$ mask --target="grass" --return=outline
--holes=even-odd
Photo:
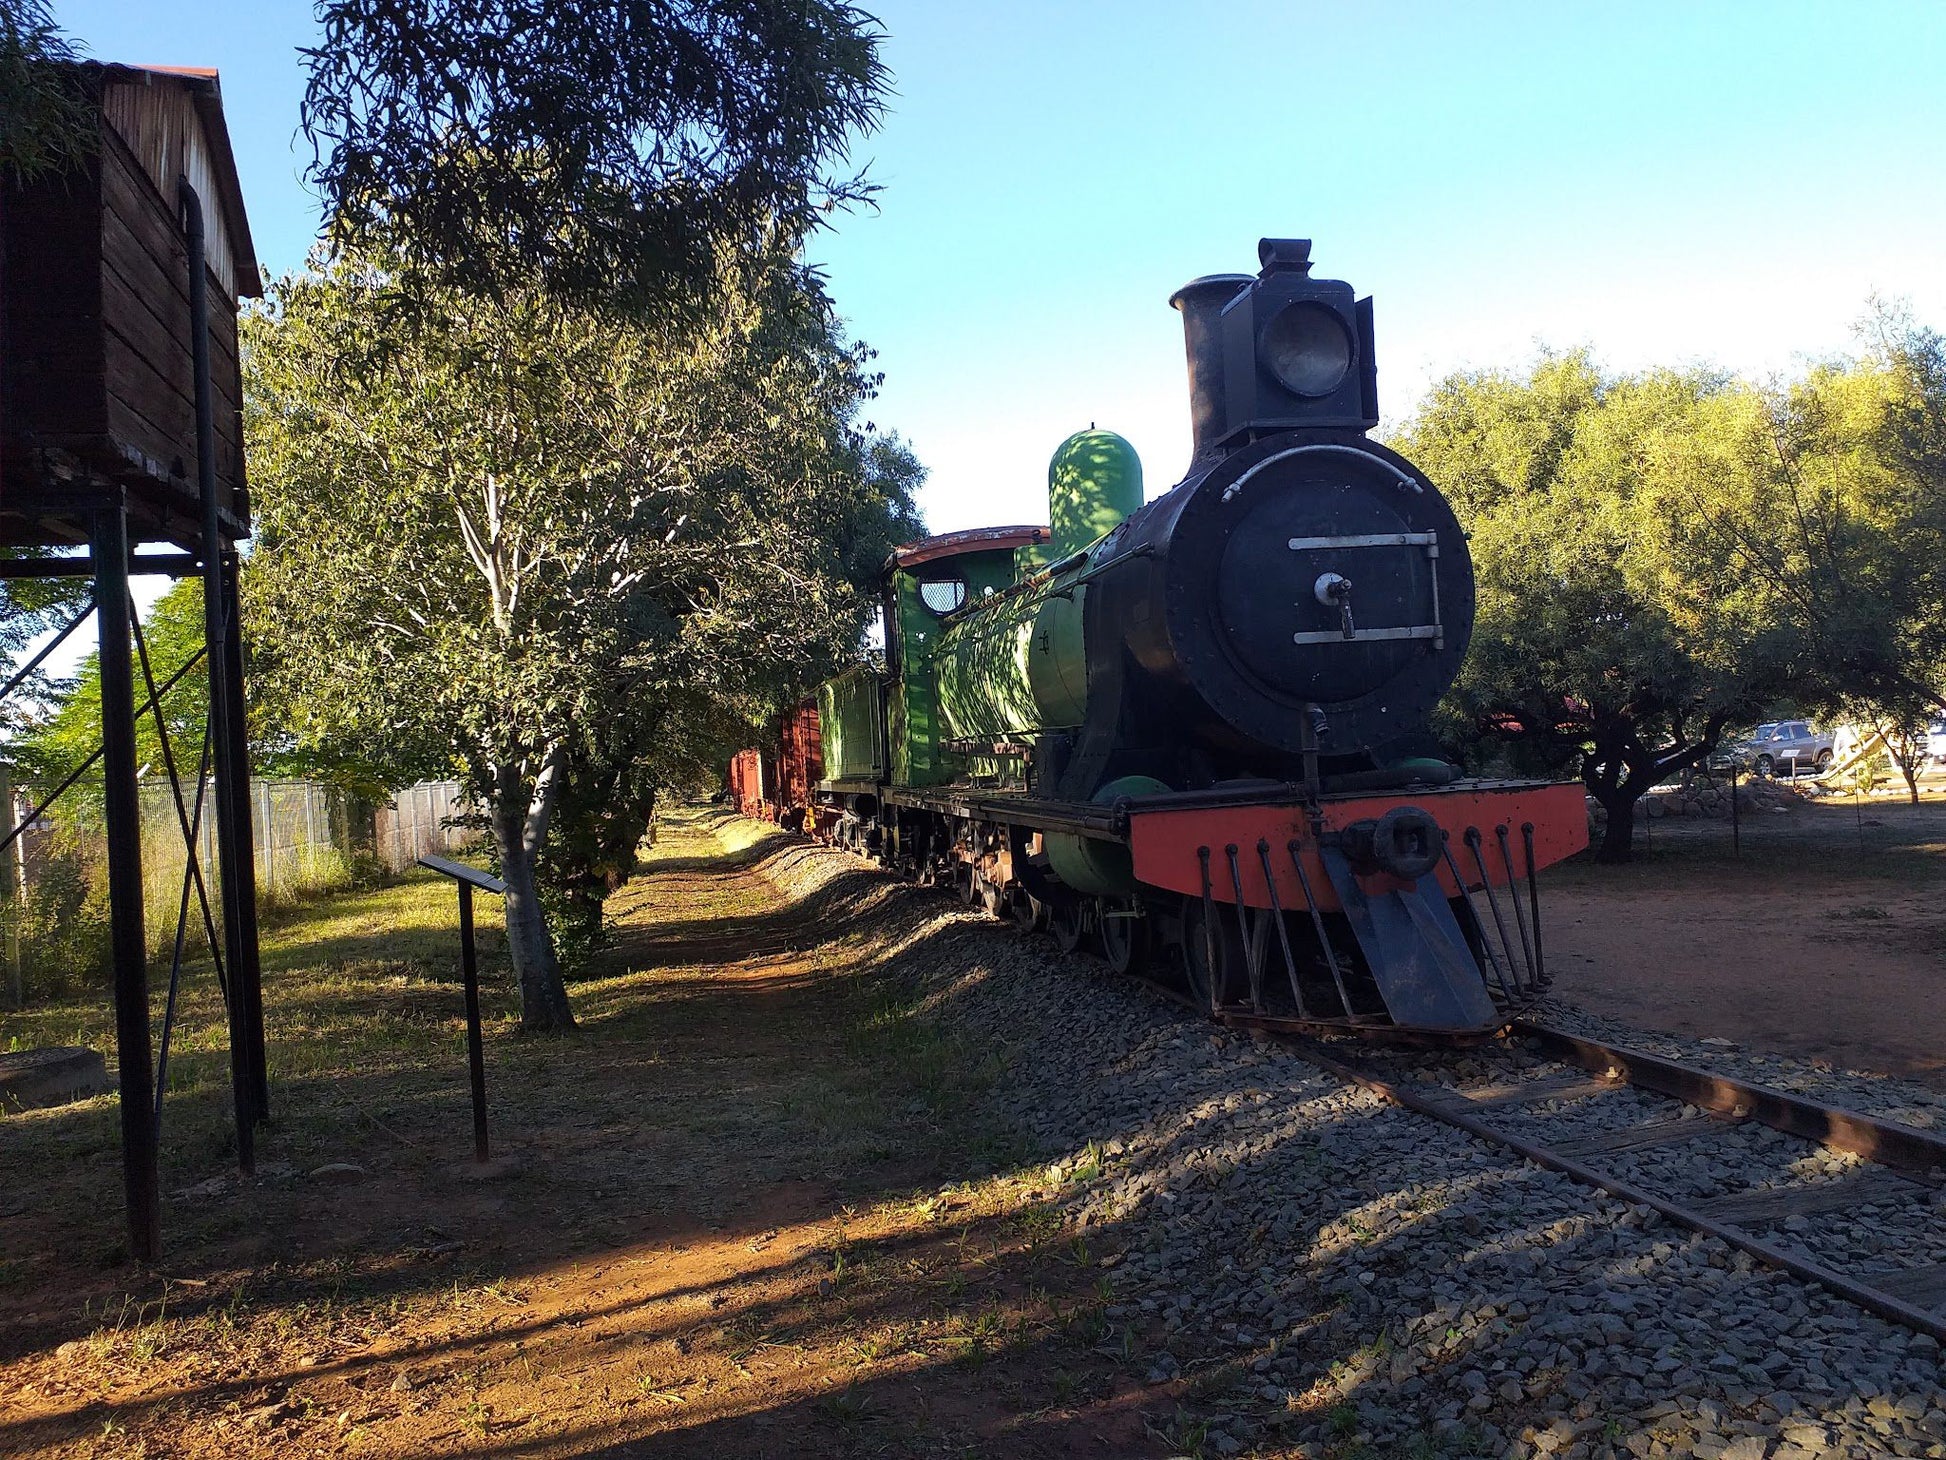
[[[502,940],[481,920],[489,1098],[495,1148],[519,1159],[499,1182],[460,1183],[470,1139],[453,890],[441,878],[331,895],[266,916],[263,943],[273,1122],[259,1132],[257,1180],[237,1181],[229,1116],[226,1027],[209,966],[192,969],[182,992],[164,1120],[164,1268],[136,1270],[121,1251],[118,1109],[112,1097],[0,1120],[0,1164],[36,1204],[1,1212],[0,1300],[33,1319],[0,1334],[0,1390],[10,1365],[80,1337],[104,1396],[163,1382],[193,1397],[160,1414],[117,1400],[115,1455],[158,1442],[221,1445],[207,1426],[236,1407],[321,1444],[345,1411],[364,1453],[412,1453],[425,1436],[398,1430],[423,1410],[477,1440],[549,1394],[586,1394],[561,1368],[605,1324],[644,1325],[613,1384],[667,1423],[748,1384],[759,1407],[780,1405],[776,1365],[820,1368],[829,1378],[803,1400],[803,1422],[890,1435],[911,1428],[909,1381],[884,1389],[880,1378],[930,1369],[1020,1416],[1108,1389],[1096,1376],[1135,1361],[1134,1337],[1109,1329],[1091,1253],[1044,1204],[1057,1185],[982,1110],[1004,1063],[932,1017],[910,963],[889,963],[864,932],[830,943],[789,930],[766,883],[731,877],[678,835],[654,855],[657,873],[618,894],[616,947],[572,992],[581,1029],[567,1038],[521,1038]],[[730,1252],[749,1271],[696,1279],[713,1293],[680,1350],[668,1347],[665,1307],[646,1297],[585,1326],[543,1314],[606,1310],[614,1283],[659,1280],[689,1250]],[[479,1364],[441,1378],[430,1364],[400,1370],[397,1401],[305,1382],[430,1335],[466,1335]],[[113,1044],[105,994],[0,1016],[0,1042]],[[340,1188],[305,1179],[328,1161],[357,1163],[366,1179]],[[556,1337],[499,1352],[492,1335],[536,1324]],[[559,1295],[582,1271],[612,1273],[572,1304]],[[1067,1179],[1093,1179],[1102,1154],[1089,1150]],[[1116,1341],[1127,1351],[1118,1363],[1091,1350]],[[71,1426],[51,1449],[82,1446]],[[257,1375],[284,1375],[266,1398]]]
[[[1870,883],[1927,887],[1946,882],[1946,804],[1930,800],[1915,808],[1901,800],[1872,799],[1859,808],[1843,797],[1799,807],[1787,815],[1752,812],[1742,818],[1740,851],[1734,851],[1728,820],[1667,819],[1635,829],[1633,862],[1622,866],[1597,866],[1585,855],[1545,872],[1545,885],[1636,892],[1684,884],[1701,875],[1728,885],[1743,882],[1765,886],[1783,879],[1802,879],[1813,869],[1820,885],[1839,877]]]

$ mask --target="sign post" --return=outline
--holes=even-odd
[[[504,895],[505,883],[478,869],[440,857],[426,856],[417,859],[419,864],[455,880],[457,886],[461,948],[461,963],[465,1005],[476,1161],[484,1163],[489,1157],[484,1060],[473,915],[473,889]]]

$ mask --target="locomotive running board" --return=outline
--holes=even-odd
[[[1485,976],[1475,960],[1436,876],[1429,874],[1374,896],[1361,886],[1342,850],[1329,844],[1320,849],[1328,875],[1393,1023],[1430,1031],[1474,1032],[1505,1021],[1488,992]]]

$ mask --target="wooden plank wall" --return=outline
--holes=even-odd
[[[193,486],[195,467],[194,381],[190,339],[187,249],[173,212],[116,134],[109,132],[102,147],[102,272],[104,379],[109,430],[119,447],[140,454],[146,471],[181,477]],[[220,486],[235,494],[242,486],[240,375],[233,299],[212,273],[210,283],[212,376],[216,406],[217,467]]]
[[[127,145],[129,155],[160,196],[174,202],[178,179],[186,176],[204,204],[206,236],[206,255],[225,296],[234,302],[237,296],[235,250],[224,203],[225,189],[217,181],[211,147],[189,86],[173,78],[146,74],[131,76],[121,73],[103,87],[102,113],[108,125]]]
[[[57,502],[66,485],[34,473],[31,447],[69,452],[97,476],[134,482],[147,526],[176,536],[199,522],[187,251],[172,179],[166,192],[156,184],[154,165],[166,167],[165,145],[184,149],[184,136],[202,137],[188,90],[164,85],[144,88],[109,87],[104,108],[122,91],[133,91],[150,104],[143,117],[175,118],[176,132],[154,125],[139,138],[157,154],[144,163],[104,111],[99,155],[89,170],[26,190],[9,190],[0,207],[0,233],[6,252],[0,271],[0,355],[1,464],[9,495],[28,489]],[[218,483],[232,516],[247,524],[234,266],[229,259],[221,193],[211,181],[202,196],[210,238],[209,299]]]
[[[103,373],[100,286],[102,240],[97,190],[90,176],[44,180],[29,189],[9,189],[0,205],[0,377],[0,429],[7,483],[23,482],[28,469],[27,450],[31,440],[101,444],[106,436],[105,398],[99,384]]]

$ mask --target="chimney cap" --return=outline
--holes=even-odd
[[[1258,251],[1263,273],[1294,271],[1308,275],[1312,265],[1310,257],[1311,240],[1264,238],[1259,241]]]

